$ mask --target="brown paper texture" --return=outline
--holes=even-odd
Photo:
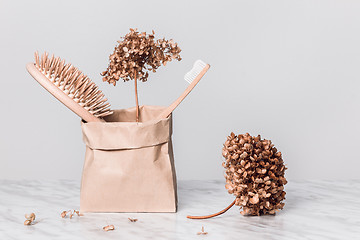
[[[151,106],[140,106],[140,123],[135,122],[136,108],[115,110],[113,114],[105,118],[106,122],[97,122],[81,123],[83,138],[86,148],[85,158],[81,186],[80,208],[81,212],[176,212],[177,206],[177,193],[175,169],[171,138],[172,132],[172,118],[154,120],[165,107]]]

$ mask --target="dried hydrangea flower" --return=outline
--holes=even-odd
[[[254,137],[247,133],[238,135],[232,133],[228,136],[224,145],[222,154],[225,159],[222,166],[225,168],[226,188],[230,194],[234,194],[236,198],[227,208],[218,213],[207,216],[187,216],[190,218],[200,219],[207,218],[219,215],[225,212],[234,205],[242,207],[241,215],[257,215],[274,214],[285,206],[283,202],[286,194],[283,186],[288,182],[284,176],[286,168],[283,161],[281,152],[276,149],[270,140],[262,139],[260,135]]]
[[[117,81],[121,78],[124,81],[134,80],[135,84],[135,95],[137,110],[137,122],[138,120],[138,108],[137,85],[137,79],[144,82],[147,81],[150,71],[155,72],[161,65],[165,65],[174,59],[180,61],[181,59],[180,54],[181,50],[176,42],[171,39],[170,40],[162,39],[155,39],[155,32],[148,34],[145,32],[138,32],[137,29],[130,29],[130,32],[123,37],[118,43],[113,52],[109,58],[109,64],[106,70],[101,73],[103,80],[115,86]]]
[[[240,213],[244,215],[254,215],[273,214],[284,207],[283,201],[285,198],[284,186],[287,182],[284,175],[286,168],[283,161],[281,152],[276,149],[270,140],[262,139],[260,135],[254,137],[247,133],[238,135],[231,133],[224,144],[223,153],[224,160],[223,165],[225,169],[226,187],[229,193],[236,195],[235,205],[240,206],[244,210]]]

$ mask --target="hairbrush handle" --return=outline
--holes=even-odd
[[[34,79],[43,87],[56,98],[76,114],[81,117],[81,118],[87,122],[103,122],[103,120],[93,115],[88,111],[82,107],[66,94],[55,85],[42,73],[35,67],[34,63],[28,63],[26,66],[27,70]]]
[[[169,106],[159,115],[157,119],[163,119],[168,117],[175,109],[185,98],[192,90],[197,84],[208,70],[210,67],[209,63],[208,65],[207,63],[206,65],[202,70],[191,83],[181,95]]]

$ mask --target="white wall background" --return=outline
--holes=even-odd
[[[127,33],[130,27],[137,27],[141,31],[155,30],[157,37],[174,38],[183,50],[181,62],[173,62],[152,75],[147,83],[139,83],[140,104],[168,105],[188,86],[183,77],[198,57],[210,63],[212,67],[206,76],[174,113],[174,148],[178,179],[222,179],[221,146],[230,132],[258,134],[273,141],[282,153],[288,166],[287,179],[358,179],[359,160],[360,106],[359,84],[360,74],[360,1],[309,1],[282,0],[265,1],[188,1],[47,1],[43,0],[23,1],[0,0],[0,79],[1,83],[0,158],[0,178],[17,179],[57,179],[61,178],[80,179],[85,148],[81,138],[80,119],[50,95],[26,72],[25,64],[33,59],[34,50],[51,52],[71,62],[90,76],[106,94],[115,109],[134,106],[133,83],[120,83],[116,87],[102,82],[99,73],[106,68],[109,56],[119,38]]]

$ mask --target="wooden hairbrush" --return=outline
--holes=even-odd
[[[78,69],[68,62],[66,65],[65,61],[53,55],[50,58],[46,52],[39,58],[38,52],[35,52],[35,63],[28,63],[26,67],[31,76],[36,80],[50,93],[71,110],[87,122],[99,122],[104,121],[100,118],[114,113],[110,109],[110,105],[104,97],[104,95],[92,81]]]

